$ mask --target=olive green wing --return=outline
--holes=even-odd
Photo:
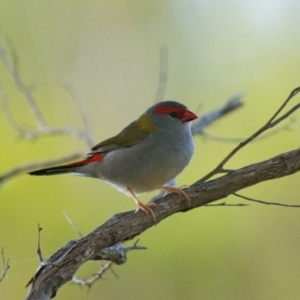
[[[91,149],[91,153],[100,152],[109,152],[118,149],[130,147],[141,142],[150,134],[157,131],[157,127],[144,115],[137,120],[133,122],[123,129],[119,134],[115,136],[105,140],[96,145]]]

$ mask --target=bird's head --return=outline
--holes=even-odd
[[[180,103],[173,101],[164,101],[156,104],[148,109],[145,114],[160,130],[167,129],[174,129],[182,127],[187,127],[189,122],[197,118],[197,115],[192,112],[188,110],[186,106]]]

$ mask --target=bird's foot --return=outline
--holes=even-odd
[[[155,203],[144,204],[139,201],[138,202],[136,201],[138,208],[137,206],[136,212],[141,209],[142,210],[148,215],[150,213],[155,223],[156,224],[157,224],[157,220],[152,208],[150,207],[157,206]]]
[[[188,187],[187,185],[185,185],[178,187],[179,188],[168,186],[162,186],[161,189],[166,191],[164,196],[169,194],[171,193],[175,193],[184,197],[188,202],[189,206],[191,206],[191,198],[181,189],[185,188],[189,188]]]
[[[146,214],[147,216],[150,213],[155,223],[156,224],[157,224],[157,220],[152,208],[150,207],[157,206],[155,203],[152,203],[144,204],[141,202],[139,200],[130,188],[127,188],[127,189],[131,195],[135,202],[137,206],[136,213],[139,210],[143,210]]]

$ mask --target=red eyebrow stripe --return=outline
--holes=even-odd
[[[158,107],[155,107],[155,112],[158,114],[164,114],[166,115],[171,113],[172,112],[176,112],[179,118],[182,118],[186,110],[185,108],[175,107],[160,106],[156,106]]]

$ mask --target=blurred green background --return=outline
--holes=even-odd
[[[240,90],[246,91],[244,107],[206,129],[210,134],[227,138],[246,137],[263,124],[281,104],[291,90],[300,84],[300,2],[283,0],[271,1],[256,0],[252,1],[151,1],[135,0],[119,1],[39,0],[0,0],[0,29],[4,43],[17,54],[19,70],[26,84],[30,86],[48,123],[54,126],[67,125],[82,129],[83,123],[76,106],[70,96],[61,86],[60,80],[65,77],[72,85],[81,99],[90,117],[95,143],[115,134],[153,103],[158,83],[160,45],[167,45],[169,63],[167,89],[164,97],[182,102],[200,115],[223,104],[228,97]],[[298,209],[252,204],[248,207],[206,207],[173,216],[140,236],[140,244],[148,247],[147,251],[130,251],[126,265],[113,267],[119,278],[110,272],[89,291],[70,282],[59,291],[56,299],[290,299],[300,299],[300,226]],[[133,201],[101,181],[71,176],[43,177],[39,178],[22,175],[2,186],[0,192],[0,247],[4,247],[11,266],[6,278],[0,284],[0,299],[23,299],[26,293],[25,285],[35,272],[38,262],[35,253],[37,245],[37,223],[42,225],[42,250],[45,258],[77,236],[61,212],[66,210],[83,233],[87,234],[114,214],[135,208]],[[24,163],[64,156],[78,150],[88,151],[88,146],[74,138],[63,136],[44,137],[34,142],[20,139],[0,113],[1,141],[0,174]],[[227,168],[238,168],[298,147],[300,125],[298,121],[289,128],[248,146],[230,161]],[[196,137],[196,152],[190,165],[178,178],[178,184],[191,184],[212,169],[236,144],[200,137]],[[299,204],[299,174],[261,184],[241,191],[247,196],[270,201]],[[7,72],[0,63],[0,83],[8,98],[10,107],[20,124],[32,129],[35,123],[21,93],[17,91]],[[84,279],[97,270],[97,264],[87,263],[76,275]],[[233,197],[228,197],[227,203],[243,202]],[[140,198],[145,202],[152,195],[148,193]]]

